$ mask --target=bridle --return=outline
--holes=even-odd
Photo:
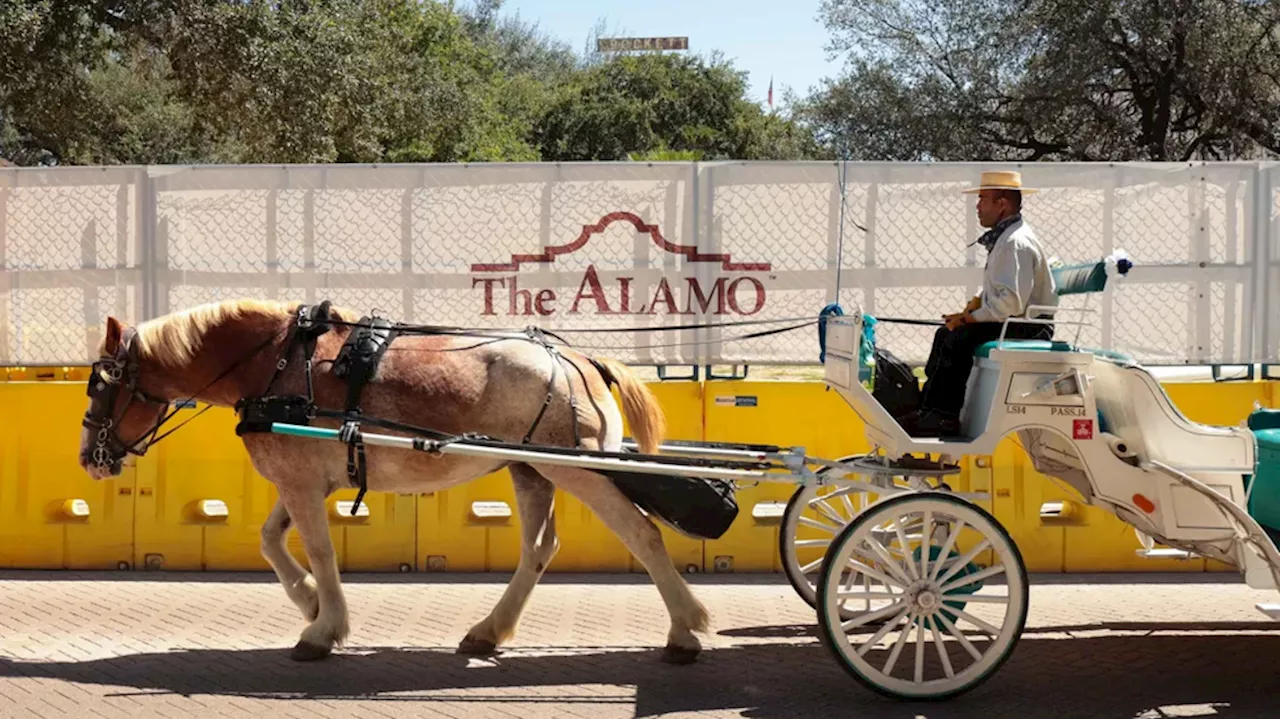
[[[152,395],[139,388],[140,365],[135,342],[138,330],[128,326],[123,330],[119,346],[114,355],[103,355],[93,364],[87,387],[87,394],[91,401],[81,425],[96,432],[95,444],[80,455],[86,464],[115,474],[129,454],[142,457],[149,448],[211,408],[212,403],[163,434],[156,436],[161,427],[199,395],[274,342],[279,336],[271,336],[227,368],[191,397],[177,402]],[[131,443],[124,442],[117,433],[118,424],[134,401],[163,406],[165,410],[152,426]],[[114,417],[110,415],[121,391],[128,391],[128,398]],[[283,369],[285,362],[277,366],[277,375]]]
[[[164,422],[174,415],[170,408],[172,401],[155,396],[139,388],[139,365],[135,342],[136,330],[128,326],[124,331],[115,355],[104,355],[93,363],[86,393],[91,401],[81,426],[96,432],[95,444],[82,454],[82,459],[103,471],[117,472],[127,455],[143,456],[149,447],[159,440],[155,436]],[[152,427],[131,443],[124,442],[118,434],[118,424],[134,401],[164,406],[164,412]],[[111,413],[122,390],[127,393],[127,399],[113,417]]]

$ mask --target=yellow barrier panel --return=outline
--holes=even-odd
[[[238,417],[228,408],[211,409],[151,449],[139,464],[135,561],[141,568],[224,571],[270,569],[260,551],[261,527],[279,497],[273,484],[255,471],[241,439],[233,432]],[[356,489],[341,489],[328,498],[330,533],[342,571],[409,571],[415,564],[416,516],[414,498],[370,492],[358,517],[349,517]],[[309,566],[295,527],[287,536],[287,547],[304,566]],[[181,410],[166,427],[181,423],[204,406]]]
[[[803,446],[810,456],[833,458],[868,451],[860,420],[840,395],[814,382],[759,381],[711,381],[704,389],[705,439],[711,441],[775,444],[781,446]],[[782,511],[797,486],[784,482],[770,482],[742,489],[736,496],[741,510],[737,521],[720,539],[706,542],[706,563],[713,572],[781,571],[778,546],[779,527]]]
[[[31,382],[11,380],[0,384],[0,404],[7,417],[6,431],[0,434],[0,566],[7,568],[70,569],[106,569],[129,568],[132,557],[135,469],[127,467],[119,478],[95,482],[79,466],[80,419],[88,404],[83,383]]]
[[[505,469],[443,492],[427,494],[418,498],[417,565],[420,571],[482,572],[493,571],[513,571],[518,564],[521,543],[519,519],[510,473]]]

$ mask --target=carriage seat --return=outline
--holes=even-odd
[[[1055,293],[1058,297],[1099,292],[1106,288],[1108,260],[1058,267],[1051,270],[1055,283]],[[1122,363],[1133,362],[1132,358],[1124,353],[1108,350],[1074,347],[1069,343],[1059,340],[1007,340],[1002,341],[991,341],[980,346],[975,353],[975,357],[988,358],[992,349],[998,348],[1016,351],[1034,351],[1063,352],[1086,351]],[[1115,260],[1118,273],[1125,276],[1132,267],[1132,262],[1121,254]]]

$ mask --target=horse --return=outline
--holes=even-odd
[[[360,317],[355,311],[337,306],[242,299],[202,304],[131,326],[108,316],[91,379],[78,456],[83,470],[95,480],[118,476],[128,455],[143,456],[179,398],[242,411],[244,401],[274,389],[276,395],[310,396],[317,407],[342,407],[349,385],[334,372],[335,360]],[[623,362],[549,344],[539,331],[401,332],[389,344],[359,397],[360,414],[455,435],[473,433],[496,440],[589,450],[621,451],[624,413],[641,453],[656,454],[666,429],[664,413],[649,389]],[[392,447],[364,447],[365,486],[371,492],[438,493],[505,468],[511,473],[521,530],[520,562],[497,603],[460,641],[456,653],[485,656],[511,640],[531,592],[559,549],[553,502],[556,487],[580,500],[611,529],[645,568],[664,602],[671,623],[661,661],[678,664],[694,662],[702,647],[695,633],[707,631],[709,614],[676,569],[657,527],[604,473],[549,463],[411,451]],[[289,656],[297,662],[326,658],[349,637],[349,613],[328,528],[326,498],[337,489],[353,486],[346,442],[319,442],[260,430],[240,434],[255,471],[278,488],[278,499],[261,528],[261,552],[307,623]],[[310,567],[310,574],[287,552],[285,538],[291,527],[299,532]],[[342,420],[316,415],[311,424],[336,429]],[[621,407],[610,391],[618,387]]]

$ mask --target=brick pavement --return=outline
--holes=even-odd
[[[1274,592],[1249,590],[1232,575],[1034,576],[1028,629],[1012,658],[986,685],[946,704],[907,704],[881,698],[850,679],[816,640],[814,616],[779,575],[707,575],[690,579],[712,613],[713,628],[697,665],[669,667],[656,659],[668,625],[656,590],[641,576],[550,575],[535,591],[516,641],[494,660],[453,655],[453,648],[469,626],[484,615],[503,590],[505,575],[346,575],[353,626],[349,647],[325,662],[299,666],[286,657],[304,623],[270,575],[0,572],[0,717],[252,716],[307,717],[653,717],[868,717],[874,719],[1034,717],[1153,719],[1169,716],[1276,717],[1280,685],[1272,659],[1280,648],[1280,627],[1253,609],[1255,601],[1274,601]]]

